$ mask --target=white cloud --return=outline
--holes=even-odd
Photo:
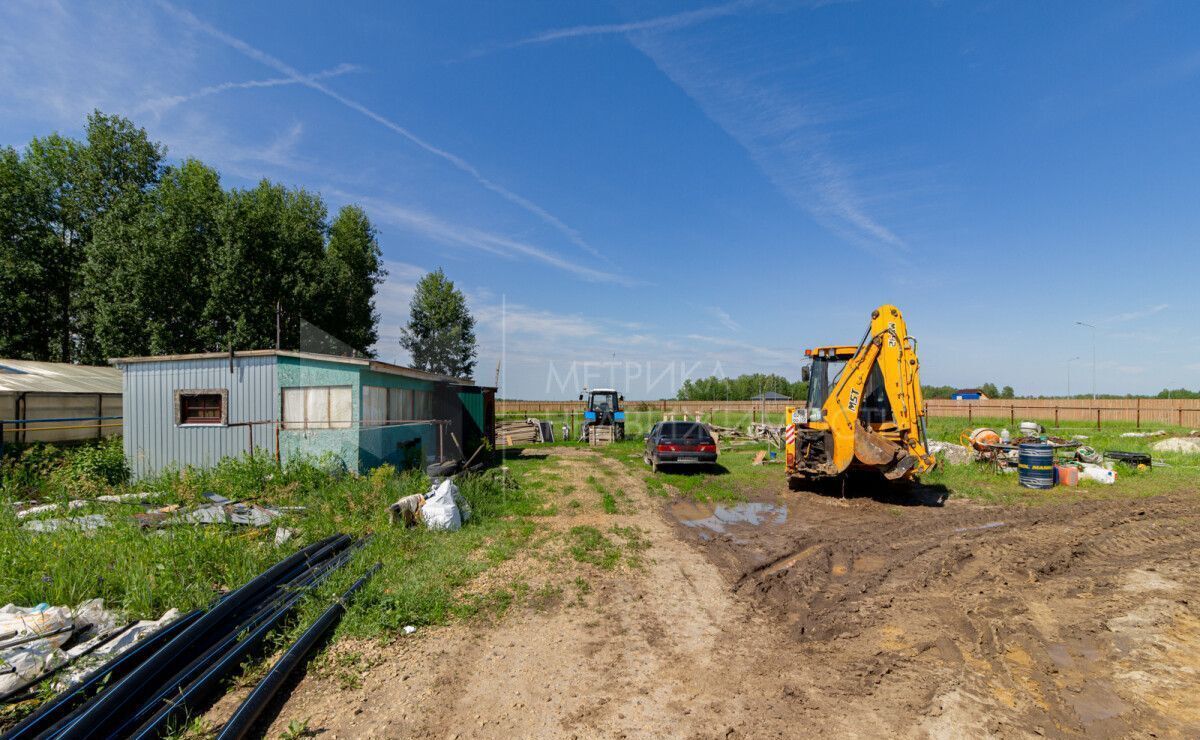
[[[443,244],[476,248],[498,256],[509,258],[522,258],[542,263],[589,281],[631,286],[638,284],[634,279],[602,270],[579,261],[565,258],[545,249],[523,241],[473,227],[446,221],[430,213],[377,198],[360,196],[331,191],[338,196],[358,202],[368,209],[379,220],[403,227],[426,236]]]
[[[500,48],[513,48],[528,45],[545,43],[558,40],[600,35],[626,34],[634,32],[675,29],[682,28],[725,16],[731,15],[757,3],[757,0],[738,0],[736,1],[644,20],[621,23],[582,25],[545,31],[501,46],[480,50],[476,55]]]
[[[1147,307],[1143,309],[1118,314],[1104,319],[1102,323],[1121,323],[1134,321],[1155,315],[1167,310],[1170,304],[1163,303]]]
[[[190,93],[156,97],[142,102],[134,112],[148,112],[159,118],[169,110],[183,103],[233,90],[257,89],[301,84],[300,80],[288,77],[236,82],[227,82],[206,86]],[[356,71],[360,68],[350,63],[342,63],[332,68],[309,75],[304,79],[315,80],[328,79]]]
[[[473,165],[464,159],[425,140],[406,128],[359,102],[334,91],[321,81],[305,75],[276,57],[201,20],[189,11],[175,6],[165,0],[158,0],[159,5],[194,30],[205,34],[231,47],[244,55],[273,69],[302,85],[320,93],[378,123],[425,151],[447,162],[473,179],[481,186],[534,215],[566,236],[569,241],[596,257],[603,259],[601,253],[588,243],[580,233],[536,203],[508,189],[486,177]]]
[[[731,331],[741,331],[741,326],[724,310],[716,305],[709,308],[710,312],[722,326]]]
[[[727,63],[721,57],[737,53],[719,45],[709,51],[702,44],[648,34],[634,34],[630,41],[699,106],[705,115],[737,142],[782,194],[832,232],[878,256],[893,256],[896,250],[907,250],[906,242],[871,212],[870,199],[864,195],[854,169],[835,155],[831,141],[831,106],[813,96],[769,81],[769,77],[759,70],[741,71],[736,63]]]

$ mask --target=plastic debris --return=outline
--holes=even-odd
[[[1170,452],[1188,454],[1200,454],[1200,438],[1194,437],[1179,437],[1162,440],[1153,444],[1151,449],[1156,452]]]
[[[276,529],[274,540],[275,546],[280,546],[291,540],[295,536],[296,532],[288,528],[280,527]]]
[[[92,599],[83,602],[73,609],[65,606],[50,606],[44,603],[31,607],[21,607],[10,603],[0,609],[0,634],[6,637],[0,641],[0,699],[12,696],[23,688],[96,648],[113,634],[117,623],[117,617],[106,609],[102,599]],[[73,647],[62,649],[73,640],[77,641]]]
[[[1151,432],[1126,432],[1119,435],[1124,438],[1146,438],[1164,436],[1167,434],[1163,429]]]
[[[427,497],[421,511],[422,517],[428,529],[437,530],[455,531],[461,528],[462,520],[460,510],[456,502],[458,490],[452,481],[447,479],[434,489]]]
[[[417,629],[414,625],[407,625],[403,628],[404,634],[408,635],[415,633]]]
[[[254,504],[234,503],[211,503],[180,512],[178,506],[170,506],[160,509],[135,515],[135,519],[144,526],[155,526],[163,524],[199,524],[203,525],[216,524],[230,524],[248,526],[265,526],[283,514],[282,509]]]
[[[1107,469],[1099,465],[1085,464],[1081,472],[1081,478],[1091,480],[1105,484],[1114,484],[1118,475],[1115,471]]]
[[[94,514],[78,517],[61,519],[39,520],[29,521],[22,525],[23,529],[36,532],[52,532],[64,528],[72,528],[84,531],[93,531],[97,529],[110,526],[112,522],[103,514]]]
[[[931,440],[928,445],[928,451],[932,454],[941,456],[946,463],[953,465],[959,465],[968,463],[971,459],[971,450],[965,446],[938,440]]]

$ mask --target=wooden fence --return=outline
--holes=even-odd
[[[1200,399],[1031,399],[960,401],[937,399],[927,401],[928,415],[933,416],[947,416],[973,418],[1007,418],[1014,424],[1023,419],[1052,422],[1055,426],[1062,422],[1086,422],[1101,427],[1104,422],[1132,422],[1139,427],[1146,424],[1174,425],[1200,428]]]
[[[1131,422],[1140,427],[1147,424],[1174,425],[1200,429],[1200,399],[1031,399],[959,401],[940,399],[929,399],[927,406],[929,416],[998,419],[1008,419],[1013,425],[1024,419],[1057,424],[1061,422],[1084,422],[1100,426],[1107,422]],[[699,413],[710,416],[717,412],[742,412],[756,415],[765,408],[769,415],[781,413],[787,406],[803,406],[803,402],[783,401],[700,401],[655,400],[651,401],[625,401],[626,411],[657,411],[665,414],[692,415]],[[517,401],[497,400],[497,413],[510,417],[527,417],[550,413],[582,412],[583,404],[578,401]]]

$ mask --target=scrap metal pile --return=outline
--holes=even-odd
[[[1020,436],[1012,436],[1007,429],[976,428],[962,433],[959,444],[942,441],[930,441],[928,449],[949,464],[958,465],[974,462],[986,464],[998,472],[1019,473],[1022,477],[1022,485],[1026,485],[1025,473],[1032,470],[1043,470],[1041,485],[1034,484],[1027,487],[1075,486],[1083,479],[1109,484],[1117,482],[1117,465],[1130,470],[1145,470],[1162,462],[1153,460],[1149,453],[1112,450],[1100,452],[1085,444],[1087,436],[1075,435],[1069,439],[1045,434],[1045,429],[1035,422],[1024,421],[1020,425]],[[1044,455],[1044,467],[1035,467],[1038,463],[1028,462],[1022,457],[1028,452],[1038,454]],[[1162,437],[1165,432],[1124,433],[1121,437]]]
[[[146,738],[163,736],[187,717],[199,714],[223,693],[225,680],[239,673],[246,661],[264,655],[268,636],[291,622],[302,600],[350,560],[363,543],[343,534],[331,536],[304,548],[272,566],[240,588],[224,595],[207,610],[196,610],[178,616],[78,679],[3,736],[3,740],[34,738],[129,737]],[[263,678],[220,731],[219,738],[244,737],[290,673],[337,621],[350,599],[381,566],[376,563],[314,621]]]

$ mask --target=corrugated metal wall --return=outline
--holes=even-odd
[[[175,390],[224,389],[228,391],[227,419],[232,424],[277,419],[279,391],[274,357],[242,357],[234,359],[234,372],[230,374],[229,359],[202,359],[130,364],[123,366],[124,414],[124,449],[135,478],[154,475],[169,467],[213,466],[225,457],[241,455],[249,450],[251,433],[246,426],[180,426],[175,423]],[[274,425],[266,424],[252,427],[254,448],[275,455]]]

